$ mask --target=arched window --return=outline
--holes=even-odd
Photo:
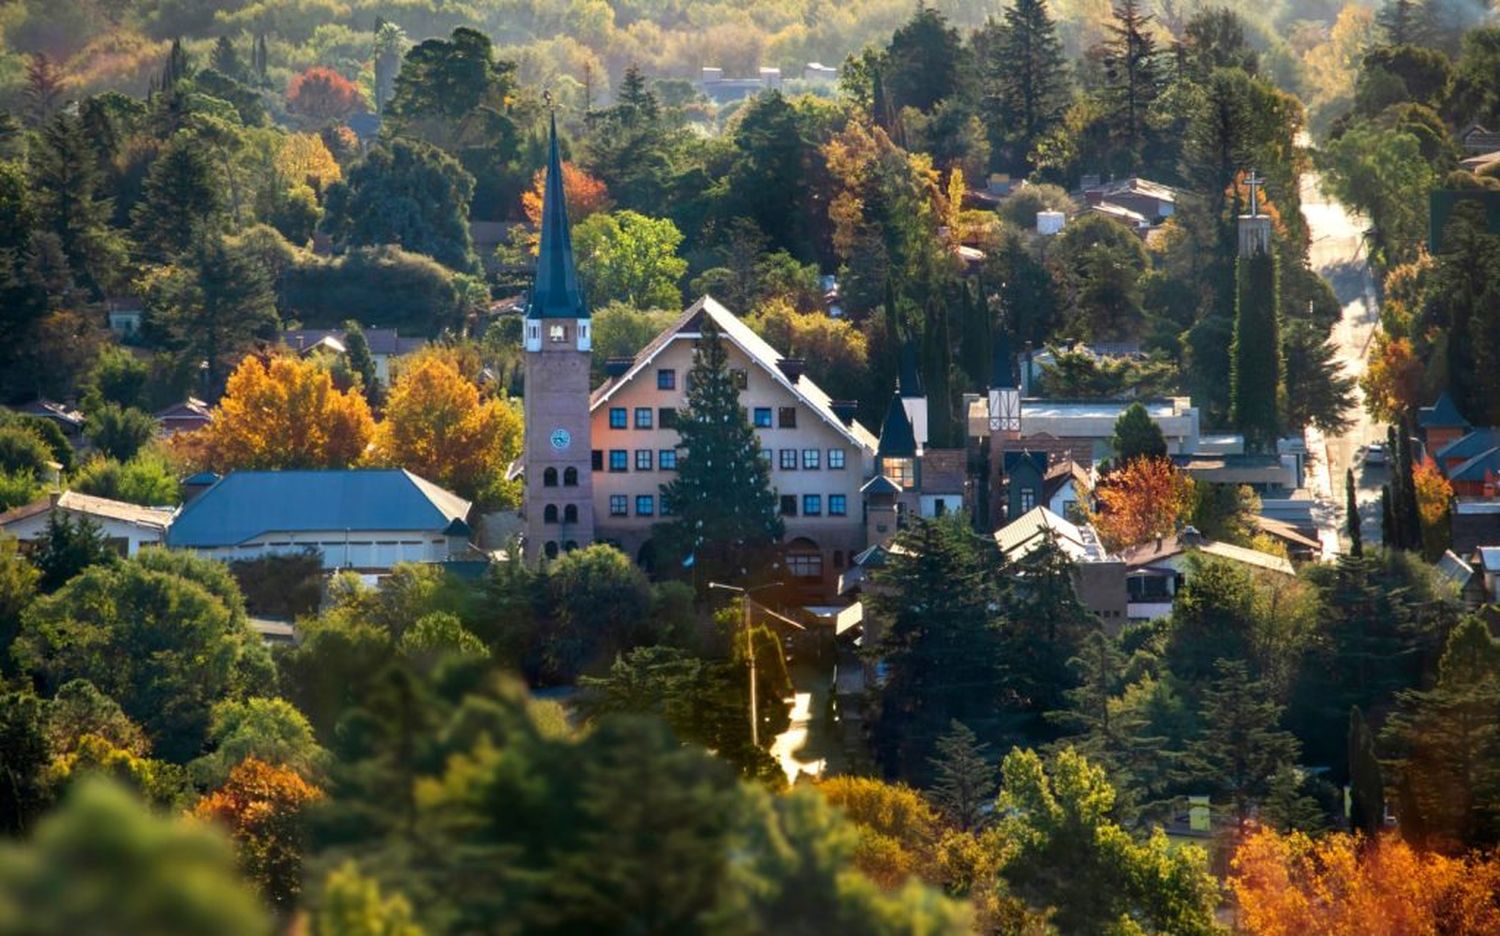
[[[553,559],[557,557],[558,553],[558,544],[554,541],[549,541],[545,543],[544,552],[548,559]]]
[[[799,579],[820,579],[823,574],[822,554],[817,544],[803,536],[794,540],[787,546],[785,559],[788,570],[793,577]]]
[[[547,504],[544,509],[544,523],[553,524],[558,522],[558,513],[557,506],[553,504]]]
[[[576,541],[566,541],[563,548],[565,552],[572,552],[578,549],[578,545]]]
[[[555,467],[547,467],[543,474],[543,483],[544,487],[553,487],[557,486],[558,476]]]
[[[576,467],[570,467],[565,468],[563,475],[563,484],[570,487],[578,485],[578,473]]]
[[[564,507],[563,518],[563,523],[578,523],[578,507],[573,504],[569,504]]]

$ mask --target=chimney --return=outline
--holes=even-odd
[[[630,368],[634,362],[634,357],[612,357],[607,359],[605,367],[607,376],[611,378],[616,378],[624,375]]]
[[[859,405],[857,401],[838,400],[829,402],[830,408],[838,419],[846,426],[852,424],[856,416]]]
[[[779,367],[784,374],[792,383],[796,383],[802,374],[806,360],[802,358],[782,358],[778,363]]]
[[[1201,547],[1205,542],[1205,537],[1193,525],[1186,525],[1177,536],[1180,544],[1186,547]]]

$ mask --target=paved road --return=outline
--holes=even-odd
[[[1378,305],[1373,278],[1365,253],[1362,235],[1368,223],[1319,190],[1319,175],[1310,171],[1303,177],[1302,210],[1311,234],[1310,265],[1331,284],[1343,308],[1343,316],[1330,335],[1338,349],[1338,359],[1346,373],[1357,378],[1365,372],[1369,347],[1378,324]],[[1347,545],[1338,546],[1344,530],[1345,471],[1362,445],[1386,439],[1386,426],[1373,422],[1363,407],[1363,399],[1356,389],[1356,408],[1350,413],[1352,424],[1342,435],[1325,438],[1315,430],[1309,430],[1307,442],[1315,462],[1311,474],[1315,496],[1320,500],[1319,514],[1325,557]],[[1380,490],[1387,477],[1384,467],[1363,468],[1356,463],[1355,470],[1363,540],[1371,544],[1380,540],[1379,504]]]

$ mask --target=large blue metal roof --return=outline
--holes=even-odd
[[[465,521],[471,503],[403,469],[354,469],[336,470],[240,471],[224,477],[184,507],[167,531],[166,543],[173,547],[206,548],[236,545],[265,534],[319,531],[403,531],[441,534],[454,520]]]

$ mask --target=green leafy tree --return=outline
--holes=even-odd
[[[356,321],[351,320],[344,323],[346,356],[349,369],[360,376],[362,388],[367,397],[375,396],[378,392],[375,362],[371,354],[368,342],[361,327]]]
[[[18,541],[9,537],[0,537],[0,675],[11,675],[15,671],[10,649],[19,629],[21,614],[36,595],[41,573],[20,551]]]
[[[1185,585],[1176,596],[1162,658],[1174,675],[1192,685],[1202,685],[1215,678],[1217,662],[1221,660],[1249,661],[1254,659],[1259,623],[1254,582],[1242,565],[1207,555],[1195,555],[1189,559]]]
[[[213,705],[207,739],[212,751],[191,763],[193,777],[202,787],[215,788],[224,784],[232,768],[247,758],[255,758],[263,762],[287,767],[306,779],[317,779],[326,767],[327,753],[316,743],[310,723],[291,703],[279,698],[252,697],[243,700],[226,699]]]
[[[29,831],[33,822],[50,801],[45,771],[52,758],[46,734],[44,703],[33,693],[16,691],[0,693],[0,745],[6,753],[0,764],[0,830],[12,836]],[[0,910],[0,922],[4,922],[3,910]]]
[[[1018,174],[1027,170],[1037,141],[1061,123],[1069,101],[1069,81],[1062,47],[1055,24],[1043,0],[1018,0],[1006,8],[1001,24],[984,27],[995,32],[980,62],[984,83],[983,109],[991,132],[992,164]]]
[[[150,414],[134,407],[125,408],[113,403],[107,403],[89,413],[86,434],[96,447],[108,457],[121,461],[130,461],[155,435],[158,427],[155,418]]]
[[[42,437],[33,427],[19,420],[0,422],[0,471],[25,475],[35,482],[46,476],[49,464],[53,459],[53,452]]]
[[[876,754],[889,774],[924,779],[935,744],[954,719],[976,728],[981,736],[995,729],[1000,708],[1001,633],[991,618],[989,585],[986,581],[976,540],[957,520],[918,520],[897,535],[897,547],[876,577],[877,585],[867,610],[879,623],[879,641],[873,649],[885,667],[886,677],[878,692],[879,707],[872,734]]]
[[[296,645],[277,654],[279,682],[287,699],[306,715],[318,738],[331,746],[335,728],[342,716],[369,695],[376,676],[394,656],[393,640],[389,632],[353,614],[336,611],[304,622],[299,626],[301,639]]]
[[[739,400],[739,387],[730,371],[728,354],[720,328],[705,314],[688,384],[687,408],[679,413],[677,428],[681,454],[677,476],[660,490],[672,509],[672,521],[658,526],[668,556],[680,557],[698,581],[743,581],[761,569],[784,532],[775,495],[769,484],[769,466],[760,453],[759,440]]]
[[[229,573],[210,561],[186,556],[151,556],[149,551],[136,559],[111,565],[92,565],[53,594],[39,600],[26,611],[14,651],[19,665],[46,685],[56,687],[74,679],[86,679],[120,703],[123,711],[146,730],[159,757],[183,763],[200,752],[208,729],[210,707],[219,700],[244,693],[252,686],[263,685],[272,672],[266,649],[248,626]]]
[[[163,454],[156,449],[148,448],[140,452],[131,460],[123,464],[113,459],[96,456],[80,468],[71,478],[71,488],[81,493],[146,506],[171,506],[181,502],[181,494],[177,473]]]
[[[964,831],[974,831],[984,822],[984,806],[990,802],[996,789],[995,770],[986,758],[987,748],[968,727],[955,720],[951,722],[949,732],[937,739],[932,760],[933,783],[928,792],[928,797],[939,811],[954,825]]]
[[[766,253],[781,248],[803,261],[815,257],[811,228],[815,220],[809,174],[816,153],[807,137],[804,118],[778,90],[750,99],[735,127],[733,137],[736,156],[725,177],[725,213],[750,220],[767,240]]]
[[[315,932],[320,936],[424,936],[425,932],[414,920],[410,903],[400,894],[384,895],[376,881],[361,874],[352,860],[329,872],[322,889],[322,899],[316,914]]]
[[[1111,446],[1119,462],[1123,464],[1138,458],[1166,458],[1168,451],[1164,436],[1160,428],[1150,417],[1144,406],[1139,403],[1132,403],[1121,415],[1115,423]]]
[[[463,166],[441,150],[419,140],[399,138],[373,146],[348,171],[343,181],[331,185],[326,195],[323,229],[340,249],[395,244],[407,250],[426,255],[455,270],[472,273],[479,269],[469,230],[469,205],[474,192],[474,178]]]
[[[892,108],[897,111],[904,107],[911,107],[924,112],[930,111],[940,102],[955,95],[960,89],[967,60],[958,31],[949,25],[946,17],[936,7],[920,6],[911,18],[894,32],[885,53],[881,77]]]
[[[88,412],[102,405],[112,403],[122,407],[144,407],[147,399],[147,388],[150,377],[149,367],[126,349],[111,345],[102,349],[80,388],[83,392],[81,402],[84,411]]]
[[[587,295],[595,302],[619,301],[638,308],[678,308],[681,302],[681,281],[688,264],[676,254],[684,237],[671,220],[652,218],[629,210],[595,213],[574,228],[573,235],[579,259],[579,275]]]
[[[1436,174],[1430,163],[1421,157],[1421,142],[1410,132],[1386,129],[1369,122],[1355,126],[1323,148],[1324,180],[1330,194],[1370,218],[1373,226],[1372,257],[1389,268],[1413,259],[1425,237],[1427,222],[1427,195],[1437,182]]]
[[[1252,812],[1252,806],[1265,798],[1277,770],[1295,763],[1301,749],[1294,735],[1277,727],[1283,707],[1271,699],[1267,685],[1253,677],[1246,661],[1221,659],[1215,665],[1214,679],[1202,688],[1201,719],[1204,729],[1188,748],[1182,764],[1183,777],[1191,783],[1205,785],[1228,797],[1233,814],[1242,831]]]
[[[550,625],[542,629],[541,638],[546,668],[558,678],[567,679],[583,670],[597,670],[604,662],[638,645],[654,642],[649,616],[651,608],[650,585],[644,573],[622,551],[608,544],[597,544],[568,553],[549,566],[547,580],[553,612]]]
[[[141,197],[132,210],[135,243],[143,256],[156,263],[165,263],[188,251],[196,244],[222,232],[228,221],[226,183],[214,163],[210,148],[194,133],[183,131],[172,137],[152,164],[143,186]]]
[[[1159,827],[1145,842],[1138,841],[1110,818],[1116,798],[1103,770],[1071,749],[1065,749],[1047,764],[1032,750],[1016,749],[1002,763],[1002,784],[997,803],[1001,835],[1015,846],[1007,852],[1000,874],[1014,893],[1035,907],[1056,907],[1052,921],[1062,933],[1113,932],[1176,934],[1221,934],[1214,915],[1219,900],[1218,885],[1208,870],[1206,854],[1198,846],[1172,847]]]
[[[40,824],[28,841],[0,844],[0,929],[48,936],[76,933],[129,932],[181,936],[270,936],[274,929],[256,894],[237,877],[233,849],[216,833],[186,819],[158,817],[123,790],[100,779],[75,784],[64,803]]]

